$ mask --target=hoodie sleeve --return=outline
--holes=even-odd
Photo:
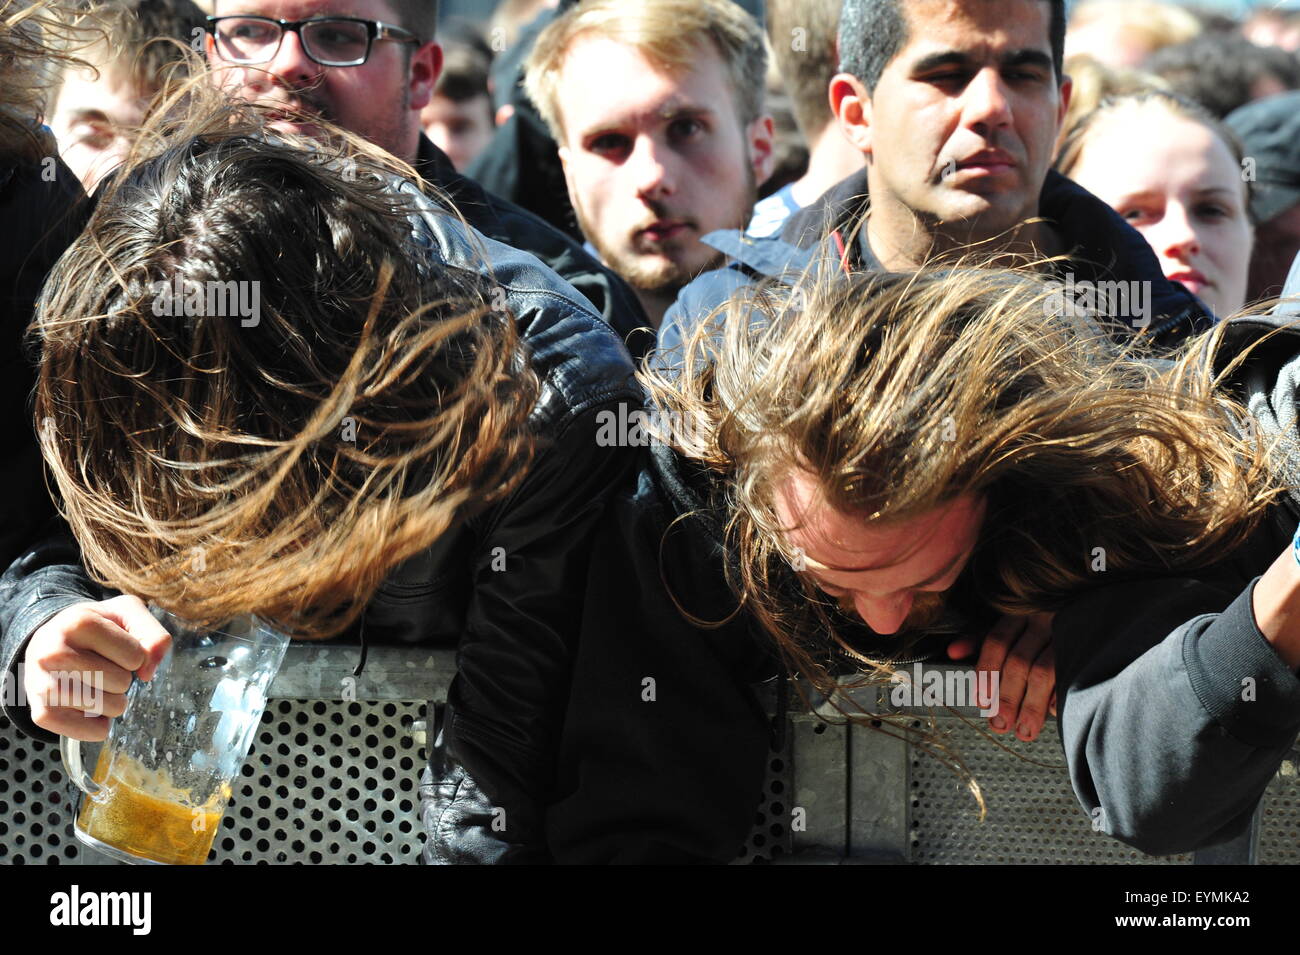
[[[1054,626],[1061,736],[1075,793],[1097,828],[1151,855],[1166,855],[1217,844],[1242,830],[1300,729],[1300,682],[1273,650],[1254,621],[1252,599],[1256,578],[1237,591],[1225,580],[1171,579],[1122,584],[1089,593],[1058,613]]]

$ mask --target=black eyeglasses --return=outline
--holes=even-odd
[[[285,31],[296,32],[307,56],[320,65],[334,67],[362,65],[366,62],[376,39],[419,44],[416,35],[400,27],[378,21],[346,17],[325,17],[294,21],[278,20],[266,16],[207,16],[208,29],[213,34],[218,57],[229,62],[244,65],[267,63],[277,55]]]

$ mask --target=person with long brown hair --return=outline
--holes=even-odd
[[[587,540],[608,491],[631,464],[631,451],[597,442],[594,421],[604,407],[640,403],[630,357],[589,304],[535,259],[477,235],[449,206],[417,189],[398,163],[354,138],[316,145],[269,136],[255,115],[226,107],[188,112],[179,101],[158,111],[118,173],[102,187],[88,229],[59,262],[43,292],[32,334],[41,356],[35,414],[41,445],[70,533],[56,530],[21,555],[0,583],[3,665],[23,669],[29,707],[9,707],[6,714],[31,735],[103,739],[109,717],[121,714],[132,672],[149,679],[168,643],[145,601],[202,625],[253,612],[302,640],[345,634],[367,641],[456,645],[458,665],[422,786],[427,862],[545,860],[541,826],[577,625],[577,591],[586,572]],[[60,667],[106,674],[103,716],[84,713],[48,698],[49,671]]]
[[[1300,451],[1292,396],[1282,386],[1300,364],[1300,310],[1237,319],[1190,343],[1174,362],[1115,347],[1092,317],[1064,307],[1060,287],[1034,271],[958,268],[836,276],[833,262],[798,286],[743,291],[696,330],[679,355],[644,372],[658,437],[635,487],[614,498],[597,549],[563,755],[566,795],[551,812],[551,842],[562,859],[728,861],[752,819],[770,729],[752,684],[793,673],[804,691],[871,725],[839,692],[842,683],[888,683],[900,654],[928,629],[979,636],[999,614],[1050,626],[1051,643],[1018,664],[1054,675],[1061,733],[1076,795],[1101,829],[1154,854],[1217,844],[1241,830],[1300,727],[1300,565],[1290,544],[1300,515]],[[999,714],[1021,721],[1048,711],[1053,683],[1024,679],[1009,697],[1005,668]],[[635,674],[654,675],[658,702],[647,707],[635,694]],[[610,772],[611,730],[638,740]],[[630,565],[649,592],[633,597],[616,590]],[[943,744],[873,713],[877,728]]]

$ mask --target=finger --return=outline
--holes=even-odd
[[[1046,720],[1049,702],[1055,687],[1055,671],[1052,647],[1049,643],[1035,660],[1031,668],[1027,687],[1020,708],[1019,718],[1017,724],[1017,736],[1024,741],[1031,741],[1037,737]]]
[[[974,655],[978,647],[978,642],[977,638],[966,636],[957,638],[948,644],[947,651],[950,660],[962,660]]]
[[[1026,625],[1026,618],[1004,616],[991,629],[983,642],[976,667],[977,671],[988,671],[992,677],[987,681],[977,679],[980,709],[993,709],[989,725],[994,732],[1003,733],[1014,727],[1013,716],[1009,719],[1005,703],[1001,700],[1003,682],[1001,673],[1012,645]],[[993,693],[986,695],[985,687],[993,687]]]
[[[52,674],[38,670],[26,675],[25,686],[29,703],[38,703],[47,709],[71,709],[95,716],[102,715],[113,717],[122,715],[126,707],[126,694],[122,692],[111,692],[106,689],[100,673],[96,671],[61,671]]]
[[[128,670],[89,650],[71,650],[45,653],[36,658],[29,657],[27,663],[31,670],[27,675],[27,693],[32,695],[50,687],[56,687],[63,681],[75,678],[111,693],[125,693],[133,679],[133,674]]]
[[[1049,707],[1049,712],[1051,716],[1055,718],[1058,717],[1057,702],[1057,695],[1054,689],[1051,697]]]
[[[143,663],[127,669],[135,670],[141,680],[151,680],[158,666],[171,648],[171,636],[166,629],[150,612],[147,606],[138,597],[124,595],[104,602],[98,605],[101,614],[132,638],[145,657]]]
[[[110,722],[109,716],[89,716],[79,711],[66,708],[56,708],[52,709],[33,703],[31,710],[33,722],[38,726],[50,732],[73,739],[88,742],[100,742],[107,739]]]

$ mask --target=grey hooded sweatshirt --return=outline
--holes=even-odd
[[[1263,792],[1300,732],[1300,678],[1282,662],[1259,630],[1253,614],[1252,594],[1259,577],[1290,544],[1300,517],[1300,491],[1294,490],[1271,509],[1247,543],[1214,566],[1190,575],[1122,582],[1087,592],[1057,614],[1054,625],[1060,729],[1075,792],[1097,828],[1148,853],[1164,855],[1220,843],[1243,833]],[[1258,422],[1259,438],[1275,446],[1290,486],[1300,490],[1300,433],[1297,429],[1297,398],[1300,387],[1300,302],[1281,304],[1271,315],[1233,319],[1226,330],[1220,367],[1252,345],[1249,359],[1229,379]],[[1287,296],[1300,296],[1300,262],[1298,258],[1287,283]]]

